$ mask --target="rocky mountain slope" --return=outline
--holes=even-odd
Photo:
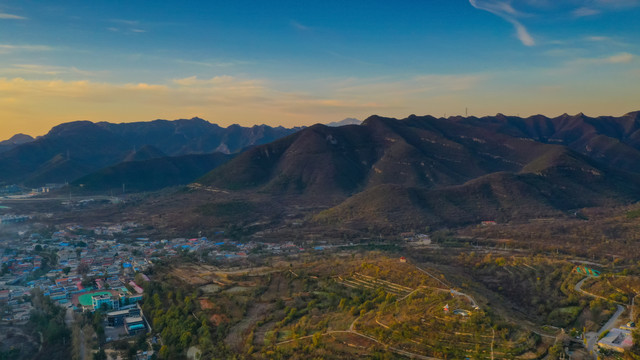
[[[331,208],[313,216],[318,223],[403,224],[407,226],[423,224],[461,224],[489,220],[527,219],[562,214],[583,207],[613,205],[640,200],[640,166],[639,117],[637,112],[618,117],[589,118],[581,114],[574,116],[565,115],[552,119],[541,116],[526,118],[499,116],[482,118],[442,118],[411,116],[402,120],[372,116],[359,125],[332,127],[316,125],[274,142],[250,149],[199,179],[199,183],[219,189],[253,191],[269,194],[275,198],[283,196],[325,198]]]

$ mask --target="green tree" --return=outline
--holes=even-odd
[[[103,348],[100,348],[98,352],[94,353],[93,358],[93,360],[107,360],[107,356]]]

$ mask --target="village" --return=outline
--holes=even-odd
[[[287,255],[291,260],[306,253],[347,250],[358,246],[351,243],[338,245],[316,239],[312,241],[263,242],[258,239],[239,241],[220,230],[211,236],[163,238],[146,234],[145,227],[133,221],[95,226],[72,224],[44,228],[32,226],[30,216],[12,215],[26,220],[3,224],[5,236],[0,249],[0,325],[27,324],[33,309],[31,300],[34,291],[38,291],[65,309],[69,319],[75,318],[75,314],[92,314],[99,310],[105,332],[104,343],[135,337],[138,333],[148,332],[153,335],[149,341],[161,341],[156,329],[152,329],[153,322],[141,308],[147,282],[154,281],[153,266],[174,258],[182,258],[185,262],[202,263],[222,267],[241,268],[249,258],[266,260],[273,256]],[[631,333],[635,328],[634,322],[614,324],[622,312],[611,314],[612,321],[597,331],[581,334],[578,339],[592,355],[598,347],[602,353],[609,351],[620,353],[627,351],[633,345]],[[436,315],[464,322],[480,308],[471,299],[471,305],[466,308],[457,302],[440,304]],[[336,282],[348,288],[375,290],[385,281],[366,275],[357,274],[341,278]],[[414,249],[439,249],[427,235],[408,232],[399,234],[400,241]],[[575,266],[573,273],[595,279],[602,277],[599,271],[583,266]],[[409,294],[419,292],[420,286],[413,286],[396,295],[399,299],[410,299]],[[364,317],[363,320],[378,321],[385,325],[394,319],[388,316],[382,319]],[[394,262],[403,266],[411,261],[406,257],[399,255]],[[444,289],[454,298],[465,297],[463,293],[456,290]],[[149,358],[154,352],[141,351],[139,358]],[[595,297],[577,285],[576,290],[590,297]],[[386,291],[393,294],[396,289]]]
[[[205,237],[152,240],[144,237],[126,238],[127,234],[139,227],[133,222],[115,225],[86,228],[76,225],[70,225],[46,235],[34,232],[21,232],[11,239],[3,242],[0,248],[0,303],[3,307],[1,321],[27,321],[32,306],[28,300],[31,290],[37,288],[60,305],[79,311],[93,310],[78,300],[82,295],[110,291],[119,301],[110,302],[109,309],[135,303],[142,298],[142,285],[136,282],[136,274],[142,275],[142,279],[149,280],[144,273],[154,262],[177,256],[190,254],[201,259],[227,261],[246,258],[251,254],[272,254],[297,253],[306,250],[292,242],[279,243],[237,242],[224,238],[224,232],[218,233],[219,239],[211,240]],[[320,251],[330,246],[315,245],[305,249],[311,251]],[[125,241],[116,240],[114,236],[125,237]]]

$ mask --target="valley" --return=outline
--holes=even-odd
[[[0,0],[0,360],[640,360],[640,46],[640,0],[280,1],[38,1]]]
[[[599,118],[597,122],[580,114],[553,119],[500,117],[440,119],[414,116],[401,120],[372,116],[360,125],[333,127],[316,125],[234,154],[186,154],[168,157],[145,145],[121,163],[109,165],[66,185],[29,189],[16,185],[6,186],[0,205],[6,223],[0,228],[5,268],[2,279],[8,290],[5,326],[15,326],[23,338],[37,338],[44,321],[64,323],[54,335],[40,339],[39,346],[20,353],[8,348],[0,351],[26,359],[52,350],[75,358],[242,359],[370,358],[375,359],[550,359],[635,358],[638,310],[634,300],[640,289],[638,199],[637,170],[607,150],[616,141],[635,155],[638,112],[619,118]],[[40,290],[70,313],[62,320],[54,305],[38,299],[42,310],[31,306]],[[102,309],[88,304],[87,296],[111,302]],[[43,311],[40,323],[25,319],[29,311]],[[70,347],[54,347],[53,338],[69,341]],[[117,323],[122,315],[133,325]],[[600,148],[604,137],[612,139]]]

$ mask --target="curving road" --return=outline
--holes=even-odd
[[[597,342],[599,337],[605,332],[613,328],[618,319],[625,309],[625,307],[617,303],[617,310],[611,318],[602,326],[598,332],[590,332],[584,335],[587,340],[587,348],[588,352],[592,354],[594,359],[598,358],[596,353],[592,352]],[[579,292],[591,297],[600,298],[609,301],[609,300],[601,296],[599,296],[583,290],[581,288],[583,284],[589,277],[585,277],[577,283],[574,289]]]
[[[452,288],[447,284],[438,278],[427,271],[421,268],[414,264],[413,265],[414,267],[437,281],[441,284],[447,289],[454,295],[461,296],[466,298],[471,302],[473,307],[479,309],[479,307],[474,299],[469,295],[456,290]]]

